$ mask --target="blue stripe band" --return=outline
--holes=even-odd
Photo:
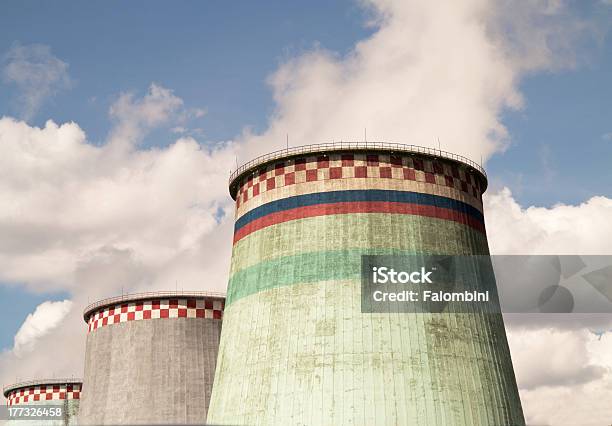
[[[454,210],[471,216],[484,224],[483,214],[473,206],[451,198],[430,194],[404,191],[384,190],[376,190],[353,190],[322,192],[289,197],[267,203],[246,213],[235,222],[235,232],[252,221],[270,214],[296,208],[321,204],[331,204],[341,202],[391,202],[426,205]]]

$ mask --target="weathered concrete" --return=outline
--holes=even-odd
[[[353,152],[314,152],[255,166],[231,184],[232,195],[237,199],[236,224],[227,305],[208,420],[210,424],[271,425],[524,425],[524,421],[501,315],[481,312],[459,313],[408,313],[370,314],[360,312],[360,260],[362,255],[383,254],[489,254],[480,197],[486,186],[486,176],[465,163],[423,155],[380,150]]]
[[[169,424],[203,424],[206,418],[214,374],[221,328],[221,320],[209,318],[156,318],[102,326],[90,332],[87,338],[85,361],[84,390],[79,417],[80,424],[98,425]]]

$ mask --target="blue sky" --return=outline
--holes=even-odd
[[[245,125],[262,130],[273,105],[265,80],[283,58],[311,48],[318,43],[341,53],[350,48],[354,42],[369,33],[363,25],[362,12],[353,2],[343,1],[310,3],[273,1],[260,3],[246,1],[234,2],[230,8],[223,2],[186,2],[174,3],[155,1],[123,3],[117,2],[91,4],[81,8],[69,3],[31,3],[11,2],[0,18],[0,52],[6,52],[15,41],[25,44],[40,43],[51,46],[53,54],[69,64],[69,72],[74,81],[72,89],[61,93],[41,109],[33,123],[40,125],[49,117],[57,121],[75,121],[86,130],[92,141],[102,141],[109,127],[107,116],[108,107],[120,91],[144,92],[151,82],[156,82],[175,91],[188,105],[206,107],[209,113],[196,124],[206,129],[206,139],[213,141],[232,139]],[[0,114],[12,113],[9,102],[13,93],[4,86],[0,96]],[[169,143],[168,134],[158,134],[149,139],[149,143]]]
[[[262,3],[246,1],[236,2],[229,8],[225,2],[153,2],[113,2],[78,5],[71,2],[6,2],[0,15],[0,55],[4,55],[15,43],[50,45],[53,54],[68,64],[72,82],[70,89],[62,91],[42,106],[30,124],[42,126],[48,118],[58,122],[75,121],[85,130],[91,143],[102,143],[111,126],[108,116],[108,108],[120,92],[145,92],[152,81],[170,88],[189,105],[208,109],[205,116],[189,124],[206,130],[200,142],[227,140],[236,136],[245,125],[261,131],[274,105],[265,80],[283,58],[320,44],[343,53],[358,39],[370,33],[362,24],[362,11],[349,1],[308,3],[276,1]],[[63,300],[67,294],[31,294],[17,287],[0,284],[0,308],[4,319],[0,327],[0,348],[12,347],[13,337],[28,313],[44,300]],[[17,115],[18,109],[13,100],[17,91],[14,86],[5,84],[0,87],[0,115]],[[175,138],[166,127],[155,132],[145,141],[149,145],[165,145]]]
[[[200,142],[233,139],[246,125],[261,132],[274,106],[266,79],[283,60],[319,45],[343,55],[358,41],[371,33],[371,29],[364,25],[364,12],[351,1],[319,2],[255,2],[241,1],[228,6],[221,2],[166,2],[94,3],[85,7],[65,2],[11,2],[5,5],[0,21],[0,52],[7,52],[14,43],[29,44],[38,43],[50,46],[54,55],[70,65],[71,88],[60,92],[39,110],[30,124],[41,125],[50,117],[57,122],[76,121],[86,132],[91,142],[98,143],[104,139],[109,129],[108,108],[118,93],[131,91],[140,94],[153,82],[169,87],[190,106],[205,108],[208,114],[191,122],[191,126],[204,129]],[[512,146],[505,154],[494,157],[487,167],[494,183],[497,179],[511,186],[518,200],[527,204],[550,205],[558,202],[577,203],[597,194],[611,195],[612,173],[602,173],[612,154],[612,141],[603,136],[612,132],[612,87],[609,83],[612,73],[612,37],[608,33],[601,42],[591,41],[580,47],[580,62],[575,69],[529,76],[519,85],[527,101],[524,110],[505,112],[503,122],[509,129]],[[15,115],[15,87],[5,84],[0,91],[0,115]],[[151,145],[164,145],[172,141],[167,128],[155,131],[146,141]],[[590,161],[576,161],[575,151],[577,147]],[[576,13],[592,13],[599,11],[581,6],[582,10],[574,9]],[[548,172],[542,173],[544,162]]]
[[[608,35],[600,51],[592,51],[591,62],[576,69],[555,74],[549,73],[529,77],[520,85],[527,102],[524,110],[505,112],[503,120],[510,133],[512,145],[505,153],[492,158],[487,168],[489,175],[502,181],[512,189],[516,199],[527,206],[532,204],[547,206],[557,203],[580,203],[595,195],[612,195],[612,138],[609,134],[612,125],[612,37]]]
[[[121,92],[134,92],[140,97],[154,81],[173,90],[189,107],[206,109],[206,116],[190,119],[189,127],[204,129],[198,137],[200,143],[213,143],[234,138],[246,127],[262,132],[275,105],[266,79],[285,60],[319,45],[343,55],[374,30],[364,24],[365,13],[353,1],[269,2],[159,2],[99,2],[86,4],[69,2],[14,2],[4,3],[0,16],[0,56],[18,43],[22,45],[42,44],[50,47],[53,54],[69,65],[70,87],[60,91],[43,105],[29,122],[40,127],[48,118],[58,122],[75,121],[86,132],[91,143],[103,143],[112,125],[107,110]],[[492,186],[508,185],[521,205],[549,206],[559,203],[580,203],[595,195],[612,196],[612,37],[608,32],[598,40],[588,40],[579,46],[579,62],[575,68],[534,74],[525,78],[519,85],[526,101],[523,110],[504,111],[502,121],[509,131],[510,145],[506,152],[494,156],[487,165]],[[0,349],[9,347],[22,320],[43,300],[62,300],[66,293],[33,295],[6,284],[0,284],[0,310],[11,319],[0,324]],[[18,116],[16,87],[6,83],[0,85],[0,115]],[[146,146],[165,146],[176,139],[167,126],[154,131],[146,140]],[[572,10],[578,14],[599,13],[597,2]]]
[[[6,349],[12,346],[13,342],[13,337],[25,319],[28,313],[31,313],[39,304],[49,300],[62,300],[69,298],[69,294],[64,292],[48,293],[38,293],[34,294],[16,286],[10,286],[6,284],[0,286],[0,312],[2,312],[2,320],[3,324],[0,329],[1,349]]]

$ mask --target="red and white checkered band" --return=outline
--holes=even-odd
[[[40,401],[74,399],[80,399],[81,389],[82,385],[78,383],[73,383],[71,384],[60,384],[38,385],[28,386],[10,391],[7,396],[7,406],[29,403]]]
[[[89,316],[88,323],[88,333],[100,327],[131,321],[166,318],[197,318],[222,319],[224,305],[224,301],[219,299],[195,298],[178,298],[176,299],[158,299],[120,303],[102,308]]]
[[[328,155],[310,156],[281,161],[263,166],[241,180],[236,198],[237,206],[257,196],[266,191],[303,182],[308,182],[332,179],[359,178],[381,178],[420,181],[454,188],[480,200],[482,193],[480,180],[468,168],[453,162],[399,154],[349,154],[333,153]]]

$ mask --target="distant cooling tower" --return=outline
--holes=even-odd
[[[4,388],[3,393],[7,400],[7,405],[11,407],[24,406],[48,407],[55,406],[62,406],[62,416],[54,420],[35,421],[17,420],[7,422],[7,424],[25,426],[29,424],[42,424],[50,426],[71,425],[76,425],[82,384],[80,379],[47,379],[43,380],[36,380],[14,384]]]
[[[94,425],[176,424],[201,424],[205,422],[210,396],[217,356],[224,304],[224,297],[216,294],[193,292],[159,292],[124,296],[104,300],[85,308],[84,319],[88,326],[85,360],[84,391],[80,409],[79,423]]]
[[[433,149],[395,144],[373,143],[338,143],[306,146],[272,153],[254,160],[239,168],[230,178],[230,193],[237,202],[233,252],[222,336],[208,420],[212,424],[287,425],[523,425],[524,421],[501,314],[474,313],[408,313],[374,314],[361,312],[360,261],[364,254],[488,254],[481,196],[488,184],[483,169],[467,159]]]

